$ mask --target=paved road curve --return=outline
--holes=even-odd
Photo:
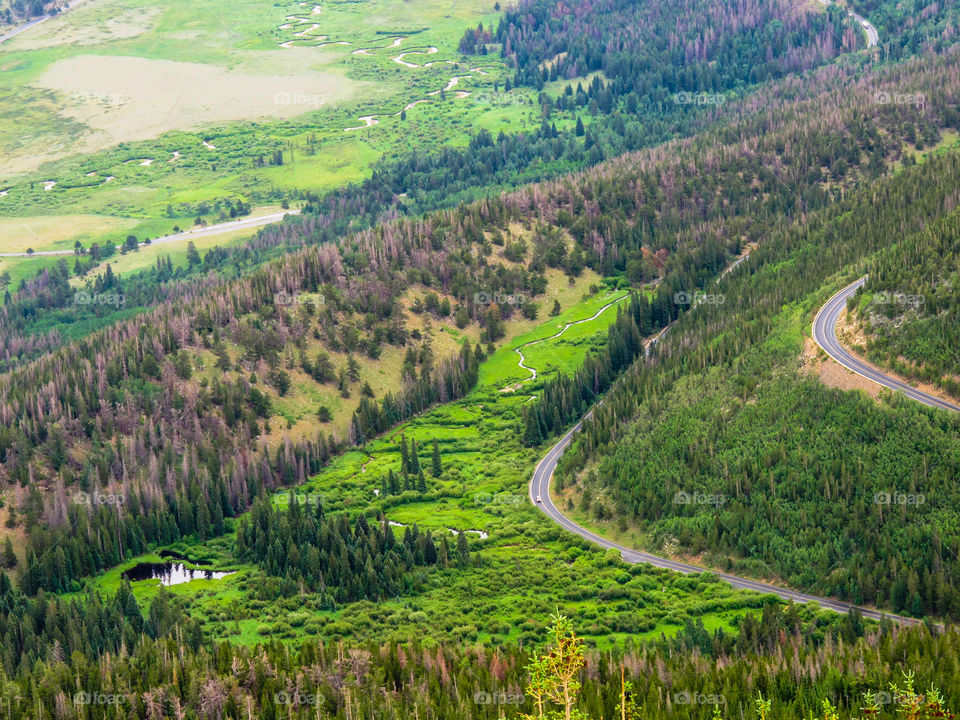
[[[832,297],[820,310],[814,320],[812,334],[815,341],[827,354],[843,366],[859,375],[895,391],[901,392],[911,398],[926,405],[960,413],[960,407],[917,389],[903,382],[884,374],[859,360],[846,350],[836,337],[836,326],[840,315],[846,307],[847,299],[851,296],[864,284],[866,276],[849,285]]]
[[[12,29],[4,34],[0,35],[0,44],[17,36],[35,26],[55,16],[50,14],[45,14],[30,20]],[[86,0],[74,0],[66,4],[59,14],[82,4]]]
[[[240,230],[257,228],[280,221],[286,216],[299,214],[300,210],[284,210],[284,211],[267,215],[246,218],[203,227],[199,227],[182,232],[156,238],[151,241],[149,246],[177,241],[217,235]],[[0,253],[0,257],[25,257],[74,255],[75,251],[71,249],[64,250],[38,251],[31,253]],[[149,247],[144,243],[140,242],[140,247]],[[123,245],[116,245],[117,250],[121,249]]]
[[[582,424],[582,420],[565,434],[538,463],[531,479],[529,493],[531,502],[554,521],[569,531],[603,547],[618,550],[626,562],[641,562],[687,574],[709,571],[708,569],[680,562],[623,546],[606,539],[577,524],[562,514],[550,497],[551,480],[560,457]],[[864,617],[877,620],[885,616],[902,624],[915,625],[922,621],[916,619],[894,615],[828,598],[809,594],[730,574],[709,570],[735,588],[773,594],[783,599],[801,603],[813,602],[823,608],[846,614],[852,608],[858,609]],[[824,349],[842,363],[841,357],[848,356],[853,363],[859,363],[836,342],[835,331],[836,320],[848,297],[864,282],[863,278],[834,296],[819,312],[814,324],[814,337],[820,336],[817,342],[824,346],[820,339],[829,341]],[[872,375],[862,374],[895,389],[908,391],[911,397],[927,404],[959,411],[960,409],[907,386],[864,366]],[[591,416],[592,410],[585,418]]]
[[[867,19],[851,10],[847,9],[848,16],[861,26],[867,37],[867,46],[868,48],[877,46],[879,38],[877,30]],[[834,0],[819,0],[825,7],[833,4]]]
[[[773,594],[783,599],[801,603],[813,602],[823,608],[845,614],[854,606],[867,618],[878,620],[885,616],[903,624],[913,625],[922,622],[916,619],[882,613],[874,609],[855,606],[840,601],[795,591],[746,578],[706,569],[622,546],[606,539],[578,525],[562,514],[552,501],[549,490],[554,471],[561,455],[581,426],[579,422],[560,439],[537,465],[530,483],[530,500],[545,514],[567,530],[605,548],[619,550],[625,562],[635,563],[640,562],[686,574],[704,572],[711,572],[735,588]]]

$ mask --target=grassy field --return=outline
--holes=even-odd
[[[87,246],[92,242],[108,236],[126,232],[137,225],[136,219],[93,215],[57,215],[14,218],[0,218],[0,252],[24,252],[29,248],[41,250],[71,249],[77,240]]]
[[[260,571],[237,563],[231,556],[232,532],[207,544],[184,544],[179,550],[192,558],[215,559],[217,568],[238,569],[237,573],[217,581],[198,580],[171,588],[214,636],[252,644],[268,637],[293,641],[312,636],[389,639],[417,635],[473,642],[540,641],[541,625],[533,620],[558,608],[573,617],[592,645],[607,646],[633,638],[655,639],[677,633],[687,618],[702,618],[707,627],[735,633],[744,615],[758,610],[769,598],[733,590],[711,575],[687,577],[640,565],[624,566],[616,553],[604,552],[563,532],[531,506],[526,496],[529,474],[544,449],[521,446],[518,411],[557,370],[550,367],[559,346],[565,354],[564,370],[574,367],[601,341],[617,310],[614,304],[593,320],[573,326],[561,336],[535,345],[527,364],[543,372],[536,380],[522,381],[528,374],[517,366],[517,346],[556,334],[559,325],[591,317],[625,292],[586,274],[573,288],[553,277],[548,292],[561,301],[561,316],[511,324],[508,337],[482,366],[478,387],[461,400],[437,407],[363,447],[336,458],[328,468],[296,490],[300,497],[322,502],[329,511],[384,513],[399,534],[412,523],[455,541],[454,531],[467,531],[474,562],[467,568],[431,569],[417,574],[413,592],[398,600],[353,603],[333,609],[321,607],[319,596],[307,593],[288,598],[268,596]],[[429,444],[437,438],[444,468],[438,478],[428,473],[428,492],[405,491],[399,495],[378,496],[384,474],[400,467],[399,435],[419,442],[423,464],[429,467]],[[135,583],[135,595],[144,601],[158,591],[154,580]],[[96,585],[108,591],[119,581],[119,570],[97,577]],[[288,502],[287,493],[278,493],[273,500],[281,506]],[[522,385],[516,392],[500,392],[505,385]],[[304,397],[299,399],[308,407],[314,400]]]
[[[89,248],[92,243],[120,245],[130,233],[141,240],[173,233],[178,221],[182,230],[190,230],[191,223],[167,218],[149,219],[128,218],[92,215],[43,215],[24,218],[0,218],[0,252],[22,253],[29,248],[35,251],[48,250],[72,250],[76,241]],[[242,243],[256,233],[257,229],[241,228],[219,234],[184,238],[180,240],[153,245],[144,245],[134,252],[116,254],[109,259],[115,273],[125,274],[152,267],[159,257],[170,258],[175,267],[186,265],[187,250],[191,240],[200,253],[216,246],[226,247]],[[72,255],[59,256],[0,257],[0,274],[9,273],[11,285],[15,287],[22,279],[34,276],[41,269],[51,267],[63,259],[71,266],[74,259]],[[273,214],[281,211],[281,205],[264,205],[254,209],[247,218]],[[75,285],[82,285],[86,278],[73,277],[70,281]],[[211,224],[219,220],[212,214],[209,218]]]
[[[103,221],[84,238],[125,230],[147,236],[155,223],[186,225],[226,200],[265,206],[304,191],[321,192],[365,178],[376,159],[445,143],[461,145],[482,128],[495,133],[539,126],[541,116],[532,90],[502,91],[509,72],[495,52],[474,63],[455,52],[465,28],[496,21],[492,0],[363,0],[355,2],[202,3],[173,0],[160,6],[140,0],[93,0],[0,45],[0,221],[31,225],[34,246],[74,242],[52,224],[46,227],[39,217],[95,216]],[[557,115],[558,126],[573,124],[576,118]],[[7,270],[21,277],[25,272],[8,264]]]

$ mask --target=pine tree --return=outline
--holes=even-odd
[[[207,540],[211,535],[211,517],[206,499],[201,495],[197,501],[196,524],[196,532],[200,540]]]
[[[434,477],[439,477],[442,473],[442,465],[438,442],[437,438],[433,438],[432,445],[431,472]]]
[[[4,540],[2,552],[0,552],[0,563],[5,568],[9,569],[15,567],[17,563],[17,560],[9,534]]]
[[[391,468],[388,474],[388,478],[389,492],[394,495],[399,494],[400,490],[399,483],[395,473]]]
[[[457,533],[457,562],[459,567],[466,567],[469,563],[470,558],[468,542],[465,531],[462,530]]]
[[[188,264],[191,266],[197,265],[201,263],[201,259],[199,254],[193,241],[192,240],[188,242],[187,252],[187,256]]]
[[[446,535],[443,535],[441,539],[441,544],[437,564],[441,567],[445,569],[449,567],[449,559],[450,551],[448,539]]]
[[[417,445],[415,440],[411,440],[411,448],[409,462],[409,472],[413,474],[420,472],[420,464],[417,449]]]
[[[410,462],[408,450],[405,435],[401,434],[400,443],[401,465],[401,470],[406,473],[410,471]]]
[[[524,437],[524,445],[528,447],[537,447],[542,441],[542,437],[537,409],[530,410],[524,409],[524,422],[525,426]]]

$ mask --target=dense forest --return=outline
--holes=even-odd
[[[98,533],[96,511],[83,523],[77,518],[88,511],[66,503],[72,489],[120,492],[137,498],[137,513],[126,519],[127,507],[102,521],[127,523],[136,548],[166,536],[195,534],[215,505],[226,517],[246,507],[262,488],[303,481],[346,443],[359,441],[432,402],[443,402],[468,388],[473,362],[464,349],[452,364],[432,363],[405,327],[400,296],[415,285],[445,298],[428,312],[479,325],[486,332],[519,308],[476,303],[478,291],[541,294],[547,267],[575,276],[585,266],[605,275],[622,273],[633,283],[665,282],[653,301],[651,324],[671,320],[680,309],[669,301],[673,293],[701,288],[729,256],[762,239],[784,219],[829,205],[847,187],[882,175],[887,162],[904,156],[904,146],[929,147],[944,128],[956,127],[957,66],[950,54],[920,59],[859,79],[856,70],[821,69],[804,81],[821,92],[774,105],[760,93],[755,114],[704,135],[619,158],[563,180],[547,182],[417,219],[398,219],[331,242],[310,245],[235,279],[211,274],[145,314],[126,320],[0,377],[0,458],[9,479],[38,493],[42,483],[56,500],[28,502],[24,526],[72,527],[78,556],[98,548],[91,559],[59,557],[58,532],[38,532],[31,555],[56,568],[104,567],[127,552],[115,533]],[[297,441],[265,433],[271,398],[281,395],[295,367],[319,382],[349,382],[349,366],[332,372],[320,349],[376,356],[385,344],[415,349],[419,370],[407,376],[402,403],[383,397],[376,412],[370,398],[355,419],[353,437],[333,438],[325,431]],[[879,105],[873,100],[878,87],[911,86],[931,99],[924,107]],[[275,246],[322,236],[323,220],[317,216],[273,230]],[[220,372],[205,388],[191,380],[203,352]],[[51,588],[68,586],[77,574],[30,573]],[[161,535],[167,513],[176,518],[177,532]],[[297,294],[323,298],[323,303],[282,301]],[[529,228],[520,242],[509,229],[518,223]],[[541,436],[553,420],[552,413],[540,425]]]
[[[668,4],[622,0],[596,0],[572,5],[545,0],[524,0],[505,13],[491,39],[501,45],[503,54],[517,70],[513,82],[541,88],[547,81],[576,79],[600,71],[609,83],[597,103],[607,112],[622,99],[629,112],[672,93],[722,93],[811,68],[866,43],[863,36],[838,8],[821,12],[815,7],[799,10],[791,3],[779,0],[751,0],[734,6],[702,0],[690,0]],[[670,32],[655,32],[652,28],[670,28]]]
[[[8,292],[0,312],[0,367],[12,365],[134,312],[180,296],[183,282],[204,287],[204,276],[212,270],[234,276],[275,256],[282,240],[285,250],[308,242],[329,242],[359,228],[400,215],[415,215],[519,184],[552,177],[676,137],[688,136],[727,115],[735,115],[736,95],[717,102],[677,102],[676,92],[746,92],[765,80],[830,61],[845,49],[839,38],[847,32],[849,49],[855,46],[857,36],[840,12],[795,14],[783,3],[760,3],[742,19],[716,4],[697,2],[693,8],[645,4],[641,20],[623,17],[632,10],[613,4],[591,23],[605,34],[597,43],[612,42],[628,19],[634,29],[614,65],[606,70],[618,82],[585,81],[569,87],[556,98],[541,93],[542,126],[538,131],[506,135],[480,131],[465,148],[443,147],[431,153],[404,153],[378,161],[369,179],[322,195],[307,192],[304,210],[309,217],[288,220],[288,230],[262,232],[258,239],[242,248],[214,248],[202,256],[193,251],[185,268],[173,268],[161,260],[154,269],[128,277],[103,280],[101,270],[114,248],[96,244],[22,282],[15,293]],[[641,51],[635,44],[659,24],[683,20],[686,43],[696,51],[665,47]],[[529,16],[508,12],[500,30],[540,48],[543,29],[558,43],[561,37],[576,37],[579,26],[564,29],[512,27]],[[123,308],[101,304],[77,304],[68,280],[75,276],[86,280],[86,291],[97,295],[105,290],[124,298]],[[536,50],[525,50],[516,81],[541,87]],[[558,131],[550,116],[559,109],[581,109],[586,122],[573,129]],[[700,23],[709,28],[713,47],[705,50],[693,31]],[[612,56],[595,44],[588,53],[591,59]],[[661,70],[674,67],[683,76],[663,77]],[[643,82],[632,82],[638,68],[643,68]],[[535,13],[548,13],[547,4],[539,4]],[[556,79],[556,64],[547,78]]]
[[[825,297],[824,280],[884,247],[892,235],[923,236],[953,214],[955,188],[960,178],[960,158],[952,153],[931,156],[925,163],[847,195],[840,203],[806,216],[804,222],[779,226],[750,258],[745,270],[728,276],[716,289],[726,297],[723,304],[703,304],[683,317],[658,345],[652,359],[625,375],[585,427],[576,449],[564,457],[563,483],[581,483],[581,510],[639,528],[652,546],[692,555],[704,553],[711,564],[753,574],[781,578],[793,586],[915,614],[960,615],[960,593],[956,572],[960,543],[952,516],[958,500],[954,481],[960,471],[959,419],[895,397],[879,406],[867,398],[830,389],[800,375],[802,335]],[[677,492],[724,498],[720,503],[676,503]]]
[[[302,508],[292,492],[286,509],[274,507],[267,498],[262,498],[253,505],[250,521],[242,520],[237,533],[237,551],[240,559],[253,559],[269,573],[293,584],[330,594],[323,604],[330,606],[365,598],[375,600],[388,596],[399,596],[411,584],[408,572],[418,566],[449,565],[452,554],[446,536],[435,543],[431,532],[420,533],[416,525],[404,532],[400,541],[396,539],[392,528],[385,520],[370,524],[364,515],[359,515],[353,528],[346,514],[326,517],[321,503]],[[470,559],[465,535],[461,533],[456,558],[462,564]]]
[[[850,305],[873,361],[957,393],[960,153],[947,147],[960,129],[960,70],[951,3],[868,1],[851,6],[875,17],[887,44],[862,54],[864,35],[839,6],[810,9],[780,0],[650,2],[522,0],[495,27],[470,29],[460,43],[463,54],[502,53],[515,71],[509,83],[539,89],[540,130],[510,136],[482,131],[465,146],[384,158],[365,182],[307,198],[303,214],[234,249],[190,250],[185,269],[161,258],[151,270],[121,278],[89,247],[11,289],[0,308],[0,479],[6,528],[27,550],[19,563],[8,540],[0,552],[0,716],[6,720],[295,720],[551,718],[731,719],[952,718],[960,706],[960,545],[955,509],[960,505],[960,418],[884,393],[876,399],[821,383],[825,360],[807,339],[813,314],[836,289],[867,272],[871,279]],[[492,477],[507,452],[521,475],[549,440],[594,408],[556,472],[565,513],[651,551],[901,614],[944,618],[909,626],[790,604],[725,585],[714,572],[686,575],[624,562],[525,508],[512,514],[470,500],[479,478],[458,471],[416,421],[460,399],[445,421],[497,428],[475,444]],[[532,377],[522,397],[489,387],[469,414],[465,407],[510,321],[537,321],[548,284],[574,286],[589,268],[609,287],[636,287],[574,370]],[[131,587],[116,565],[175,543],[208,549],[236,575],[221,599],[203,606],[201,590]],[[323,468],[343,455],[363,456],[363,502],[349,466],[322,489],[339,493],[334,511],[310,494]],[[334,433],[331,409],[308,392],[309,422],[294,418],[287,403],[302,387],[352,400]],[[490,511],[499,538],[457,523]],[[125,297],[125,304],[77,303],[77,292]],[[546,627],[554,598],[574,620]],[[362,380],[385,371],[396,364],[387,391]],[[576,111],[577,126],[558,131],[555,111]],[[518,294],[524,303],[486,302],[483,297]],[[902,92],[923,102],[881,102]]]
[[[867,266],[869,276],[863,291],[849,301],[859,328],[865,336],[865,351],[869,359],[906,377],[939,386],[954,397],[960,397],[960,264],[960,214],[954,212],[939,222],[930,224],[924,231],[910,235],[883,252]]]
[[[0,637],[4,638],[0,686],[0,707],[8,720],[45,717],[92,720],[157,720],[161,718],[221,720],[396,717],[428,719],[517,717],[520,712],[535,712],[531,648],[435,645],[416,642],[354,644],[312,641],[293,647],[276,642],[251,647],[205,641],[198,625],[183,614],[179,599],[164,590],[146,608],[139,605],[126,585],[107,597],[91,595],[80,600],[23,596],[0,574]],[[889,686],[914,688],[933,700],[930,689],[940,687],[945,710],[960,704],[956,682],[960,645],[954,629],[936,637],[923,627],[897,631],[891,624],[869,627],[857,615],[837,616],[831,623],[802,622],[794,607],[767,606],[757,615],[748,615],[735,637],[691,621],[674,638],[602,652],[578,647],[579,669],[570,676],[580,687],[575,708],[589,718],[612,717],[626,695],[634,718],[710,717],[718,705],[722,716],[787,720],[820,712],[825,699],[845,717],[855,717],[875,699],[881,717],[897,717],[902,702]],[[771,704],[761,715],[755,701],[758,694]],[[951,717],[918,712],[916,718]],[[544,626],[541,643],[551,639]]]

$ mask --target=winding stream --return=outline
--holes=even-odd
[[[280,48],[309,47],[321,48],[330,45],[349,45],[349,41],[329,41],[329,35],[313,35],[322,26],[315,22],[316,16],[322,14],[322,6],[303,2],[298,5],[311,8],[309,13],[288,15],[283,23],[277,26],[277,30],[286,31],[293,30],[302,25],[308,26],[292,33],[291,39],[278,43]],[[427,93],[427,97],[415,100],[406,104],[402,109],[394,113],[384,113],[359,116],[360,125],[344,128],[344,132],[352,132],[372,127],[380,123],[380,117],[396,117],[422,103],[428,102],[434,97],[451,90],[462,80],[469,78],[472,74],[487,75],[482,67],[470,68],[468,75],[452,76],[444,88]],[[415,48],[406,50],[391,58],[394,62],[408,68],[427,68],[439,64],[457,65],[456,61],[450,60],[430,62],[419,65],[404,59],[408,56],[419,55],[432,55],[440,52],[437,47],[429,46],[425,48]],[[396,36],[388,46],[372,46],[352,50],[351,55],[373,57],[376,52],[399,48],[407,36]],[[454,96],[461,99],[471,95],[471,91],[454,91]],[[322,41],[316,44],[306,45],[302,43]]]
[[[575,325],[591,321],[597,318],[605,311],[612,306],[620,302],[630,295],[626,294],[602,306],[593,316],[564,324],[560,330],[553,335],[524,343],[513,350],[519,355],[518,366],[530,373],[530,377],[520,381],[517,385],[502,387],[500,392],[508,392],[518,389],[519,385],[537,379],[537,370],[525,364],[526,358],[523,352],[523,348],[554,339],[562,335],[566,330]]]

